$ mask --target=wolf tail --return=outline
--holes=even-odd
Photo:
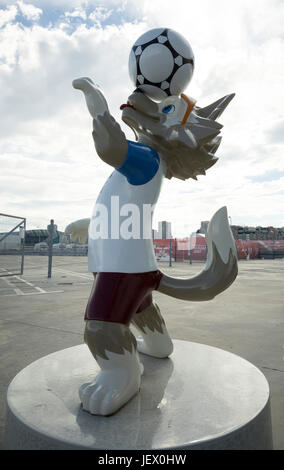
[[[205,301],[213,299],[214,297],[225,290],[232,284],[236,277],[238,272],[237,253],[233,236],[228,221],[227,208],[222,206],[214,215],[210,221],[206,238],[208,250],[206,267],[197,275],[190,278],[176,278],[168,276],[164,273],[159,286],[158,291],[173,297],[180,299],[194,301]]]

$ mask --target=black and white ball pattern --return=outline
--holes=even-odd
[[[157,28],[149,31],[138,38],[131,50],[129,58],[129,73],[134,86],[142,91],[153,100],[160,101],[168,96],[174,95],[178,95],[183,92],[190,81],[194,70],[194,56],[190,45],[184,37],[172,29]]]

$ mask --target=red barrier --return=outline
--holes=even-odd
[[[236,246],[239,259],[256,259],[269,256],[273,257],[284,252],[284,240],[250,240],[246,241],[242,240],[236,240]],[[207,246],[205,237],[198,236],[196,237],[177,239],[172,239],[172,261],[184,261],[189,260],[191,250],[192,261],[205,261],[207,256]],[[158,261],[169,261],[169,255],[170,239],[154,239],[153,242],[155,254]]]

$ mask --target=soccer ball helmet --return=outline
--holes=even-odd
[[[129,58],[129,71],[130,77],[135,87],[142,91],[150,98],[156,101],[160,101],[168,96],[174,95],[178,95],[183,92],[190,81],[193,74],[194,66],[194,57],[192,49],[188,41],[182,35],[171,29],[165,28],[155,28],[145,33],[137,39],[131,50]]]

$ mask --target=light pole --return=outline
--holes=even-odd
[[[52,264],[52,258],[53,244],[53,240],[55,237],[56,232],[57,228],[57,225],[54,224],[54,220],[52,219],[51,218],[50,225],[47,226],[48,234],[49,234],[48,239],[48,278],[51,278]]]
[[[21,247],[21,255],[22,253],[21,262],[21,275],[23,275],[24,269],[24,259],[25,243],[25,239],[26,223],[26,219],[24,219],[24,224],[20,226],[19,231]]]
[[[191,265],[192,263],[192,233],[190,234],[189,247],[189,261]]]

